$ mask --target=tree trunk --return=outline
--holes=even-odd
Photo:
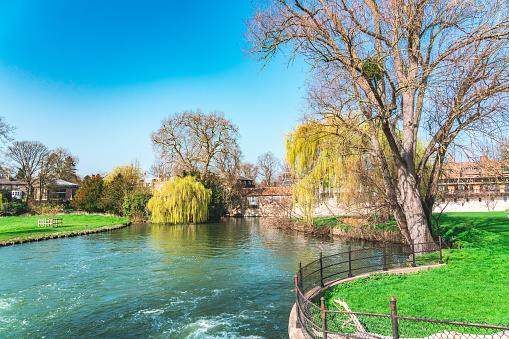
[[[431,243],[433,240],[428,223],[428,219],[424,210],[423,207],[420,196],[419,188],[411,174],[400,168],[398,171],[399,177],[399,189],[401,194],[403,207],[411,239],[416,244]],[[418,245],[415,250],[420,251],[422,250],[423,246]]]
[[[404,238],[408,244],[411,244],[412,239],[409,230],[406,217],[402,210],[400,206],[393,206],[392,211],[393,214],[397,224]]]

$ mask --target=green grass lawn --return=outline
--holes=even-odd
[[[453,213],[443,214],[439,220],[441,234],[448,240],[457,244],[461,249],[444,250],[444,260],[448,260],[448,265],[443,267],[407,275],[396,275],[378,274],[346,284],[337,285],[332,292],[325,295],[327,300],[339,298],[347,302],[352,311],[390,314],[389,298],[394,296],[397,300],[398,314],[403,315],[448,320],[461,320],[509,325],[509,223],[507,219],[507,212],[488,212],[484,213]],[[328,303],[329,309],[334,309],[332,304]]]
[[[77,214],[75,215],[60,215],[55,217],[62,217],[62,227],[38,227],[38,219],[43,218],[48,218],[48,216],[17,216],[0,218],[0,243],[15,238],[21,238],[25,239],[36,238],[49,234],[60,232],[67,232],[80,231],[109,226],[128,223],[128,219],[119,217],[92,215],[87,215]]]

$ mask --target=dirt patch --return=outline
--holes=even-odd
[[[363,225],[353,225],[346,229],[340,227],[332,228],[331,230],[331,234],[338,237],[348,239],[361,239],[369,241],[377,242],[406,243],[400,231],[398,230],[382,230],[374,228],[368,228]]]

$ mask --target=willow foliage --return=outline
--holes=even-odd
[[[312,219],[315,206],[320,202],[322,195],[328,199],[332,197],[336,198],[338,203],[346,205],[355,205],[359,207],[369,199],[369,194],[361,184],[367,172],[370,172],[370,164],[368,155],[364,146],[368,143],[361,138],[362,133],[352,133],[346,130],[343,131],[333,124],[314,121],[308,121],[295,127],[294,131],[286,136],[286,159],[299,182],[293,186],[294,203],[303,213],[308,222]]]
[[[203,222],[207,220],[208,216],[208,208],[211,198],[211,190],[205,188],[201,182],[197,181],[195,177],[187,176],[183,178],[176,177],[166,182],[159,190],[155,190],[153,196],[149,201],[147,207],[152,213],[151,221],[157,223],[172,223]]]

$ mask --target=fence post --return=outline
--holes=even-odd
[[[416,267],[415,258],[415,247],[414,240],[412,240],[412,267]]]
[[[387,269],[386,258],[386,244],[387,243],[383,242],[383,270],[385,271],[389,270]]]
[[[440,256],[439,263],[442,264],[443,264],[442,255],[442,240],[440,235],[439,238],[439,244]]]
[[[353,276],[352,273],[352,268],[351,251],[351,247],[349,244],[348,249],[348,256],[349,268],[348,277],[352,277]]]
[[[299,301],[299,297],[298,292],[299,294],[298,283],[298,277],[299,276],[295,275],[295,284],[296,302],[296,327],[300,327],[300,310]]]
[[[393,297],[391,297],[390,300],[391,313],[392,331],[393,339],[399,339],[399,329],[398,325],[397,314],[396,299]]]
[[[324,287],[323,278],[323,266],[322,255],[322,251],[320,251],[319,264],[320,262],[320,287],[322,288]]]
[[[325,305],[325,301],[324,297],[321,297],[321,301],[322,319],[322,338],[327,339],[327,331],[326,316]]]

